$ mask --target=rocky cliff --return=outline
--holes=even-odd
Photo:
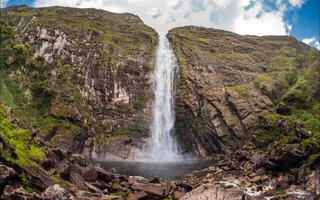
[[[266,36],[262,37],[252,36],[241,36],[227,31],[190,26],[170,30],[167,36],[170,41],[179,63],[180,75],[177,85],[176,110],[176,133],[180,141],[182,149],[185,152],[205,157],[215,153],[229,153],[240,147],[255,133],[261,129],[260,122],[263,117],[263,113],[274,114],[290,115],[297,120],[302,118],[301,113],[312,113],[309,119],[314,121],[305,123],[311,125],[307,128],[313,131],[315,135],[319,135],[319,128],[313,128],[320,125],[320,119],[317,113],[319,98],[319,51],[301,42],[290,36]]]
[[[141,148],[143,138],[148,135],[148,127],[150,119],[150,107],[153,98],[150,77],[155,65],[155,51],[158,40],[158,35],[153,29],[143,24],[139,17],[130,13],[116,14],[94,9],[82,9],[58,7],[38,8],[32,8],[25,6],[13,6],[1,10],[2,21],[1,26],[3,34],[1,40],[1,101],[12,108],[13,113],[22,121],[32,125],[37,133],[61,148],[88,156],[95,155],[117,159],[133,158],[132,149]]]

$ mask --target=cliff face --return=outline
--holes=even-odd
[[[4,62],[1,62],[1,100],[11,107],[20,120],[33,125],[41,136],[62,148],[89,156],[93,153],[99,156],[108,156],[115,159],[123,159],[132,157],[131,149],[141,147],[144,136],[148,135],[148,127],[150,120],[150,108],[153,96],[151,89],[152,83],[149,79],[155,64],[155,52],[158,40],[158,35],[153,29],[147,26],[136,16],[132,14],[115,14],[100,10],[92,9],[81,9],[57,7],[39,8],[32,8],[24,6],[14,6],[0,10],[2,17],[16,28],[14,39],[6,38],[1,41],[2,58]]]
[[[167,36],[178,59],[180,75],[177,85],[176,108],[176,132],[184,152],[198,155],[205,157],[213,153],[223,152],[228,153],[242,146],[249,137],[259,129],[259,119],[262,113],[272,113],[276,107],[279,114],[290,115],[294,111],[287,108],[282,109],[281,105],[288,95],[288,91],[296,86],[298,79],[307,71],[309,60],[314,55],[319,55],[317,50],[308,46],[289,36],[267,36],[263,37],[251,36],[241,36],[227,31],[189,26],[170,30]],[[313,98],[312,102],[301,102],[309,107],[314,105],[317,101]],[[315,62],[313,71],[319,68],[319,62]],[[314,95],[318,88],[308,89]],[[311,84],[318,85],[316,77]],[[300,66],[302,58],[304,66]],[[293,96],[295,102],[298,98]],[[284,104],[289,105],[289,100]],[[285,114],[286,109],[290,112]]]

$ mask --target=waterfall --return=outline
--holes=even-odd
[[[175,120],[174,107],[174,80],[175,72],[178,68],[177,61],[168,40],[164,35],[160,35],[159,46],[157,53],[156,68],[154,73],[155,79],[155,87],[154,91],[155,99],[153,107],[153,116],[150,133],[151,136],[150,141],[150,149],[145,154],[144,159],[151,161],[176,161],[181,159],[176,141],[172,134]]]

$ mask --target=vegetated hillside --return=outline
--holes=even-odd
[[[132,14],[116,14],[94,9],[81,9],[60,7],[32,8],[25,6],[13,6],[1,10],[1,56],[0,73],[1,77],[0,98],[1,102],[12,108],[12,112],[20,121],[33,126],[38,135],[64,149],[90,156],[95,146],[95,154],[112,157],[115,150],[116,158],[122,159],[134,156],[130,153],[131,147],[142,145],[141,141],[143,137],[148,135],[148,126],[150,119],[150,106],[153,98],[150,77],[155,65],[155,52],[158,40],[158,35],[153,29],[147,26],[136,16]]]
[[[304,145],[319,149],[320,129],[320,85],[319,80],[320,62],[318,50],[303,43],[290,36],[242,36],[226,31],[190,26],[170,30],[167,36],[170,41],[178,60],[180,71],[180,78],[177,85],[176,110],[176,131],[185,152],[195,153],[204,157],[219,152],[225,152],[229,153],[243,145],[253,136],[253,142],[257,145],[266,145],[279,140],[284,144],[299,134],[298,129],[302,127],[304,135],[314,135],[311,138],[300,140]],[[283,130],[283,123],[287,129]]]

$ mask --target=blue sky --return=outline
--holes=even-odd
[[[52,6],[54,5],[85,8],[90,7],[102,9],[114,12],[128,12],[136,14],[147,24],[157,30],[158,32],[163,33],[174,27],[188,25],[195,25],[222,29],[232,31],[242,35],[246,34],[255,35],[291,35],[304,42],[320,49],[319,26],[320,28],[319,17],[319,0],[160,0],[66,0],[1,0],[1,6],[5,7],[18,4],[25,4],[35,7]]]

